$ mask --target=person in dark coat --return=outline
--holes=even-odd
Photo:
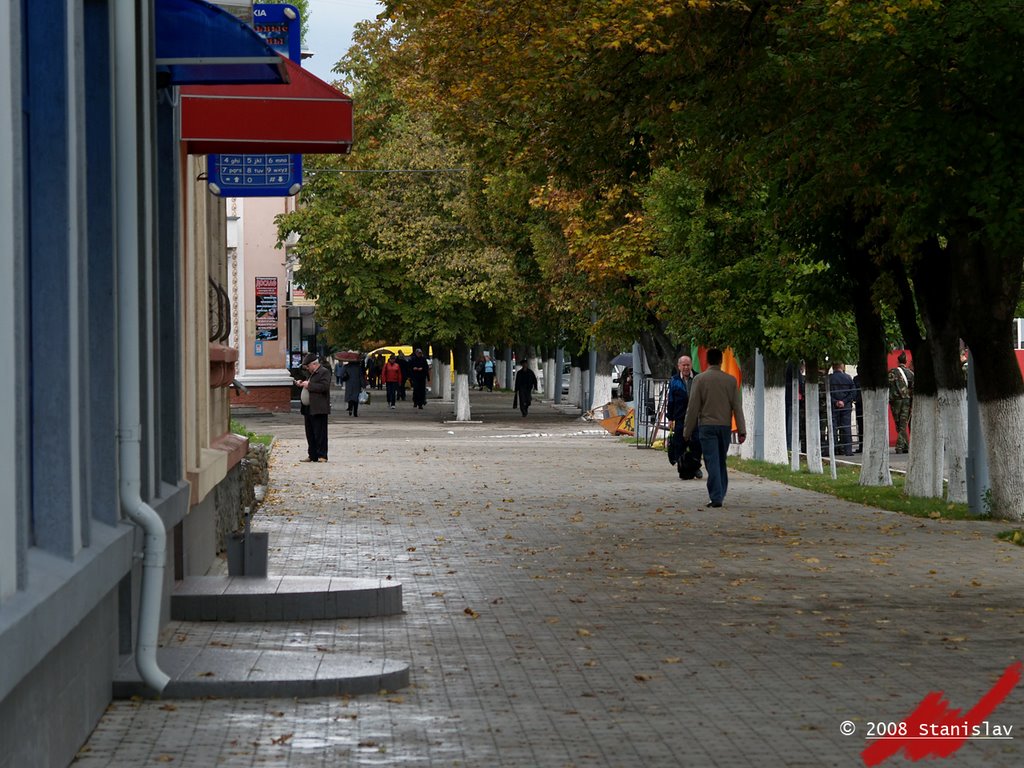
[[[409,362],[409,378],[412,382],[413,396],[413,406],[422,410],[426,402],[426,389],[430,382],[430,366],[421,349],[416,349],[413,356]]]
[[[521,363],[521,369],[515,374],[514,385],[515,394],[514,397],[514,408],[517,403],[523,417],[527,416],[529,407],[532,403],[532,392],[538,389],[538,383],[536,375],[529,367],[528,360],[524,358]]]
[[[829,376],[829,391],[833,415],[833,425],[835,433],[835,449],[836,455],[845,455],[849,456],[853,454],[851,428],[851,415],[855,393],[855,386],[852,378],[845,371],[845,365],[841,362],[833,362],[833,372]]]
[[[668,454],[670,463],[676,466],[680,479],[701,479],[703,475],[700,469],[702,456],[699,439],[693,434],[688,441],[683,436],[690,389],[693,379],[692,360],[690,356],[684,355],[677,360],[677,373],[670,379],[666,409],[670,429],[672,433],[669,439]]]
[[[397,362],[400,367],[402,374],[400,385],[397,391],[397,400],[406,401],[406,383],[410,376],[410,361],[405,355],[400,353],[397,358]]]
[[[367,381],[364,372],[364,366],[360,361],[356,360],[347,363],[342,374],[342,380],[345,384],[345,399],[347,403],[347,411],[350,416],[358,417],[359,397]]]
[[[302,391],[300,410],[304,417],[308,456],[300,461],[314,463],[328,461],[328,416],[330,409],[331,372],[329,367],[322,365],[317,355],[310,353],[302,359],[302,367],[308,372],[308,378],[297,383]]]

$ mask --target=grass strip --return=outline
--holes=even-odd
[[[893,486],[863,486],[859,484],[860,466],[837,464],[837,477],[834,481],[826,461],[824,474],[811,474],[802,461],[801,471],[794,472],[789,465],[782,465],[759,461],[741,459],[730,456],[727,463],[730,468],[791,486],[829,495],[849,501],[916,517],[936,519],[971,520],[990,519],[983,516],[973,515],[966,504],[950,503],[943,499],[906,496],[903,492],[905,477],[899,473],[891,473]]]

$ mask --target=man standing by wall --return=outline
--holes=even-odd
[[[684,440],[688,440],[697,428],[707,474],[707,487],[710,499],[707,506],[717,508],[722,506],[727,492],[728,482],[726,459],[730,441],[731,429],[734,418],[737,428],[738,442],[745,443],[746,431],[742,408],[739,404],[739,391],[737,379],[721,370],[723,355],[721,350],[713,348],[707,351],[708,370],[697,376],[692,383],[684,426]]]
[[[909,431],[911,416],[914,377],[914,373],[907,365],[907,354],[902,350],[897,357],[898,365],[890,370],[888,375],[889,391],[889,402],[896,429],[897,439],[895,449],[897,453],[909,453]]]

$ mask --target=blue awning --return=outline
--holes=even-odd
[[[288,82],[285,65],[282,59],[253,29],[224,10],[201,0],[155,0],[155,42],[158,85],[267,84]]]

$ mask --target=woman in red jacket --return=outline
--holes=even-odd
[[[403,376],[401,368],[398,363],[395,356],[391,355],[383,367],[381,377],[386,386],[386,392],[387,402],[390,409],[395,409],[398,389],[401,385]]]

